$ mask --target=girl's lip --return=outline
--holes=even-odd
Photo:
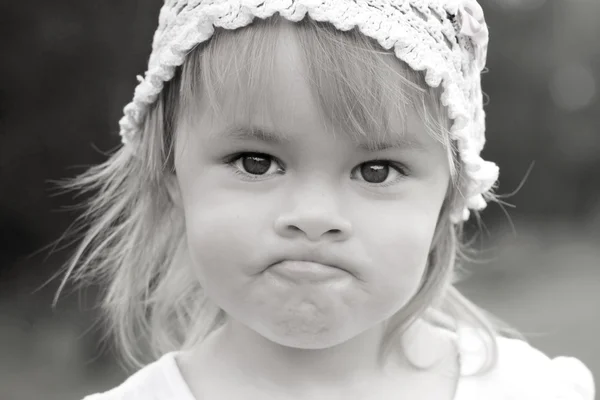
[[[285,260],[272,265],[268,270],[273,273],[289,280],[298,281],[306,281],[317,282],[343,278],[348,276],[348,272],[335,266],[327,265],[315,262],[290,260]]]
[[[326,249],[313,247],[295,248],[284,249],[283,246],[280,246],[281,251],[274,254],[264,265],[268,265],[267,269],[278,264],[285,262],[298,262],[319,264],[321,268],[313,268],[327,270],[331,273],[331,269],[335,269],[337,273],[348,274],[360,281],[364,281],[359,266],[366,263],[357,261],[361,258],[348,251],[343,258],[339,256],[339,250],[335,253],[332,251],[326,251]],[[305,270],[311,268],[305,266],[299,269]]]

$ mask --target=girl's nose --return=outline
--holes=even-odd
[[[349,220],[340,215],[339,209],[335,203],[334,199],[329,196],[325,196],[321,193],[313,196],[305,192],[304,195],[300,196],[293,209],[283,213],[275,220],[275,229],[277,233],[283,237],[290,238],[298,236],[304,236],[311,241],[329,240],[334,241],[340,241],[347,240],[352,234],[352,226]]]
[[[346,240],[352,235],[352,228],[350,222],[338,216],[316,210],[302,214],[291,214],[283,215],[276,220],[275,225],[276,232],[280,235],[284,237],[290,238],[303,235],[310,241],[318,241],[322,240],[341,241]]]

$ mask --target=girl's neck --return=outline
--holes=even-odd
[[[267,339],[253,330],[230,319],[214,335],[212,346],[216,356],[225,365],[233,366],[240,374],[254,382],[267,379],[271,384],[287,388],[294,387],[332,385],[337,386],[380,374],[383,370],[378,364],[377,357],[383,331],[383,326],[377,326],[341,344],[326,349],[312,350],[293,348],[281,345]]]
[[[337,346],[320,350],[305,350],[286,347],[272,342],[247,327],[230,320],[223,326],[211,334],[198,348],[180,355],[178,360],[184,377],[199,400],[218,398],[235,395],[224,390],[246,387],[241,393],[246,398],[269,398],[267,394],[273,394],[273,398],[285,399],[336,398],[356,399],[387,398],[386,393],[391,392],[390,398],[397,398],[398,393],[420,393],[411,382],[428,382],[422,372],[415,371],[403,357],[391,357],[385,367],[380,365],[377,357],[383,332],[383,325],[371,329]],[[437,399],[451,399],[450,395],[440,395],[446,393],[444,386],[436,383],[442,393],[436,393]],[[448,381],[448,392],[453,388],[453,382]],[[373,390],[379,390],[380,397],[375,396]],[[424,399],[430,397],[419,395]]]

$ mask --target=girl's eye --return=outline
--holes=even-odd
[[[235,170],[234,172],[248,179],[259,179],[275,174],[282,174],[286,171],[275,158],[265,153],[249,152],[244,152],[231,156],[226,160],[226,164]],[[352,178],[377,186],[388,186],[396,183],[408,175],[404,167],[393,162],[384,160],[376,160],[362,163],[351,172]]]
[[[389,161],[371,161],[362,164],[357,167],[355,171],[360,177],[358,180],[363,180],[368,183],[371,184],[386,186],[395,183],[399,180],[407,176],[407,174],[404,168]]]
[[[228,164],[236,169],[236,172],[253,177],[256,177],[265,175],[269,175],[273,173],[279,173],[284,170],[274,161],[273,157],[262,153],[251,153],[247,152],[238,154],[231,158]]]

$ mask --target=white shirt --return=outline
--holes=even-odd
[[[594,400],[595,392],[593,377],[585,365],[575,358],[567,357],[559,357],[552,359],[523,341],[498,337],[499,357],[497,366],[490,372],[481,376],[471,376],[461,377],[454,400]],[[84,400],[202,400],[195,399],[183,378],[176,362],[176,351],[165,355],[155,362],[141,369],[116,388],[106,392],[87,396]],[[461,338],[460,346],[463,372],[469,373],[481,363],[484,357],[483,348],[475,338],[468,336]]]

